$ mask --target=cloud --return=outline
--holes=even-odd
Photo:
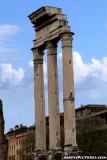
[[[101,60],[96,60],[98,59],[92,58],[90,61],[90,63],[85,63],[82,58],[79,52],[74,51],[76,52],[73,52],[73,58],[74,74],[75,86],[77,90],[80,89],[78,90],[88,89],[92,89],[97,88],[99,84],[107,84],[107,57],[105,57]],[[25,78],[27,79],[29,74],[30,75],[33,76],[33,62],[31,59],[28,63],[29,68],[31,68],[30,70],[26,70],[20,67],[18,69],[14,69],[12,65],[10,64],[1,64],[0,67],[1,78],[2,82],[7,81],[7,79],[11,83],[15,85],[20,82]],[[58,66],[59,74],[62,75],[62,54],[58,54]],[[44,62],[43,66],[44,68],[44,72],[45,86],[47,83],[47,62]],[[31,75],[31,71],[32,69],[32,73]],[[60,76],[59,78],[61,79]],[[12,83],[11,81],[12,79]],[[61,81],[60,79],[59,81]]]
[[[85,62],[82,57],[80,53],[76,51],[74,51],[73,54],[73,63],[74,75],[75,93],[76,105],[79,105],[83,103],[107,103],[106,97],[107,93],[107,91],[104,89],[107,88],[107,57],[103,57],[103,58],[99,60],[95,58],[91,58],[88,63],[85,63]],[[62,53],[60,53],[58,54],[59,78],[59,85],[60,93],[62,90]]]
[[[47,80],[48,82],[47,75],[47,63],[45,61],[43,65],[44,71],[44,84],[47,85]]]
[[[20,30],[20,27],[16,25],[4,24],[2,25],[0,25],[0,54],[1,52],[0,56],[4,56],[1,54],[5,53],[9,53],[14,52],[17,50],[15,46],[14,48],[14,41],[11,42],[11,38],[10,37],[17,34]]]
[[[28,63],[28,67],[25,69],[21,67],[20,67],[17,69],[12,66],[12,64],[8,63],[1,63],[0,66],[0,88],[7,89],[9,88],[20,87],[23,89],[25,89],[25,87],[33,86],[31,87],[33,87],[34,82],[33,67],[33,62],[31,59]],[[47,85],[47,64],[45,61],[43,65],[44,71],[44,83],[46,87]]]
[[[89,82],[93,82],[94,79],[96,81],[95,84],[98,80],[98,82],[103,83],[107,83],[107,57],[105,57],[101,60],[98,60],[94,58],[91,59],[90,63],[86,64],[82,59],[81,55],[77,52],[73,52],[73,55],[74,69],[75,83],[78,84],[78,83],[80,84],[89,80],[91,81]],[[88,84],[87,85],[88,87]]]
[[[15,86],[19,86],[21,83],[24,77],[24,69],[21,68],[21,67],[17,69],[14,69],[11,64],[0,64],[0,76],[1,74],[0,79],[0,86],[4,86],[5,84],[5,87],[9,85],[14,87]]]
[[[33,68],[33,60],[30,60],[28,63],[29,67]]]
[[[10,36],[15,34],[19,32],[20,28],[20,27],[16,25],[4,24],[5,25],[0,25],[0,39],[4,37]]]
[[[4,109],[5,116],[7,119],[6,125],[13,126],[16,124],[21,123],[21,121],[24,121],[23,116],[23,111],[26,110],[30,113],[32,110],[32,116],[34,112],[34,88],[33,83],[34,85],[33,65],[33,61],[31,59],[28,63],[28,67],[26,68],[21,67],[21,66],[17,68],[10,63],[1,63],[0,66],[0,94],[4,104]],[[100,60],[93,58],[88,62],[90,63],[85,63],[82,57],[79,52],[75,51],[73,54],[74,75],[75,89],[75,106],[78,107],[82,104],[107,104],[107,89],[106,91],[107,85],[107,57],[104,57]],[[59,52],[58,56],[59,84],[59,102],[60,110],[62,113],[63,109],[63,105],[62,76],[62,54],[60,53]],[[45,91],[46,113],[47,115],[48,109],[48,98],[47,77],[47,63],[45,60],[44,65],[44,73]],[[11,119],[16,119],[12,124],[10,123]],[[14,117],[14,115],[20,115],[20,119],[19,121],[19,116]],[[10,110],[11,112],[12,113],[8,114]],[[26,118],[27,121],[29,115]],[[31,124],[34,120],[33,118]]]
[[[80,53],[75,51],[74,53],[73,51],[73,57],[74,75],[75,91],[77,99],[78,101],[78,97],[86,97],[85,98],[85,99],[89,98],[89,97],[94,99],[95,98],[100,99],[101,97],[104,98],[106,94],[105,88],[107,87],[107,57],[102,58],[102,60],[97,60],[96,58],[92,58],[89,63],[86,63],[84,62]],[[32,60],[28,62],[28,64],[29,68],[25,69],[21,67],[17,68],[17,69],[12,66],[12,64],[0,64],[0,88],[7,87],[21,87],[24,89],[26,85],[26,87],[31,86],[33,87],[34,82],[33,69],[33,62]],[[61,94],[62,90],[62,53],[58,54],[58,63],[59,77],[58,75],[59,81],[59,91]],[[45,88],[47,91],[47,62],[44,62],[44,66],[43,64],[44,70],[44,78]],[[82,102],[82,98],[81,99]]]
[[[58,59],[61,59],[62,57],[62,53],[58,53]]]
[[[96,101],[93,103],[107,103],[105,96],[107,93],[107,91],[104,89],[107,88],[107,57],[102,58],[102,60],[99,60],[95,58],[92,58],[89,63],[85,63],[82,58],[79,52],[73,52],[74,71],[75,92],[76,94],[77,101],[81,101],[81,103],[92,103],[94,99]]]
[[[81,55],[77,52],[73,52],[73,60],[74,70],[75,82],[78,83],[82,81],[83,81],[83,79],[87,76],[89,68],[88,67],[83,61]]]

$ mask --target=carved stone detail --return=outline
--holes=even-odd
[[[63,74],[63,93],[64,115],[64,130],[65,140],[64,155],[78,155],[78,150],[76,142],[75,118],[74,100],[74,83],[73,74],[72,51],[72,41],[74,33],[71,32],[68,24],[66,15],[62,13],[61,9],[53,7],[46,6],[41,8],[38,10],[32,13],[29,17],[34,26],[36,34],[36,38],[34,41],[34,48],[32,48],[34,59],[34,69],[35,93],[36,115],[37,121],[36,126],[39,126],[38,132],[36,129],[36,135],[40,135],[37,138],[36,145],[35,160],[45,160],[48,156],[42,151],[44,150],[43,145],[40,137],[45,138],[46,131],[42,130],[46,127],[40,123],[43,119],[45,124],[44,98],[41,97],[41,90],[44,95],[43,89],[44,91],[43,72],[43,55],[44,55],[43,51],[46,47],[47,51],[48,79],[48,95],[49,117],[49,145],[48,160],[61,160],[62,154],[60,144],[60,127],[59,104],[59,98],[58,81],[57,58],[57,43],[60,38],[62,42]],[[43,113],[42,112],[41,107],[42,105]],[[41,141],[41,145],[40,142],[38,142]]]
[[[62,48],[65,47],[72,47],[72,34],[70,33],[66,33],[68,34],[62,34],[61,38],[62,44]]]
[[[35,65],[35,63],[38,64],[43,63],[43,58],[44,52],[39,50],[38,48],[33,48],[32,50],[33,52],[34,60],[33,61]]]
[[[43,58],[44,52],[39,50],[38,48],[32,48],[34,60],[33,59],[34,67],[34,71],[37,71],[38,67],[38,64],[43,64]],[[37,73],[36,72],[36,74],[37,74]]]
[[[34,154],[35,160],[47,160],[47,152],[46,151],[42,151],[38,150],[37,152],[36,150]]]
[[[64,152],[63,155],[66,159],[66,156],[75,156],[80,155],[81,152],[79,150],[77,146],[72,146],[68,145],[67,147],[67,144],[64,148]]]
[[[60,150],[49,150],[48,155],[48,160],[62,160],[62,151]]]
[[[47,52],[48,55],[56,55],[57,53],[57,42],[48,41],[46,44]]]

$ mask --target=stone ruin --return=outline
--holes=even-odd
[[[73,67],[72,52],[72,42],[74,33],[70,29],[68,25],[67,18],[62,12],[62,9],[53,7],[46,6],[41,8],[29,15],[29,18],[34,26],[36,35],[34,42],[34,46],[32,49],[34,60],[33,59],[34,65],[34,88],[35,108],[36,134],[35,139],[36,137],[35,156],[35,160],[62,160],[65,155],[69,156],[70,155],[78,155],[78,149],[76,141],[76,127],[75,122],[74,91]],[[62,48],[63,70],[63,96],[64,118],[64,151],[62,151],[60,141],[61,141],[60,134],[60,124],[59,101],[58,78],[57,55],[57,44],[61,39],[62,44]],[[47,49],[47,57],[48,79],[48,99],[49,121],[49,151],[46,151],[46,132],[45,109],[44,85],[43,61],[44,50]]]

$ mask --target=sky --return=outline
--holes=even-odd
[[[35,120],[34,99],[34,92],[33,69],[33,55],[30,49],[33,47],[33,41],[35,38],[35,34],[34,29],[28,17],[31,13],[35,11],[39,8],[43,6],[50,6],[62,8],[64,14],[66,14],[69,26],[71,27],[71,31],[75,33],[73,40],[73,60],[75,92],[75,106],[76,108],[86,104],[107,104],[107,38],[107,0],[80,0],[82,1],[72,0],[67,1],[65,0],[43,0],[39,1],[33,0],[15,0],[9,0],[11,1],[4,0],[0,0],[0,97],[3,103],[4,116],[5,120],[5,132],[7,132],[16,125],[22,124],[28,126],[33,125]],[[58,60],[59,82],[59,94],[60,112],[64,111],[63,110],[62,97],[62,55],[61,42],[59,42],[58,53]],[[46,115],[48,115],[48,110],[47,83],[47,57],[45,53],[44,60],[44,71],[45,89]]]

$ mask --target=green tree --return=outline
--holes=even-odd
[[[34,160],[34,155],[35,141],[35,137],[34,130],[32,131],[27,132],[27,135],[23,142],[22,141],[21,148],[19,154],[19,159],[22,160]]]
[[[107,155],[107,130],[103,130],[102,131],[101,126],[106,125],[106,123],[104,119],[105,118],[103,118],[96,116],[94,117],[84,118],[80,120],[78,120],[76,124],[77,124],[77,141],[79,148],[83,153],[83,155]]]

